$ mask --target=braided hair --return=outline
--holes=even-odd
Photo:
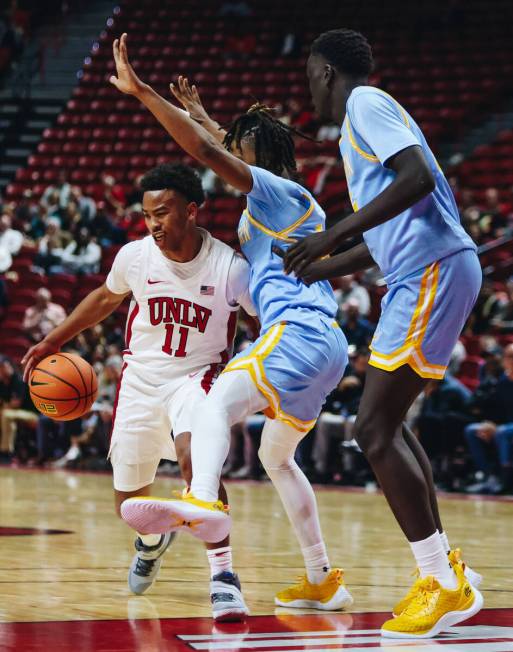
[[[227,149],[231,149],[233,143],[240,150],[242,139],[250,137],[254,138],[256,165],[270,171],[275,174],[280,175],[285,171],[293,175],[297,168],[295,157],[295,145],[291,134],[295,134],[310,140],[314,140],[294,128],[287,125],[271,115],[274,110],[257,102],[244,114],[235,119],[228,127],[223,143]]]

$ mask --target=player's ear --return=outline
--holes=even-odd
[[[335,77],[335,71],[334,67],[330,64],[326,63],[324,67],[324,72],[323,77],[325,82],[327,86],[331,86]]]
[[[188,221],[195,221],[197,217],[198,213],[198,205],[194,202],[189,202],[186,207],[187,213],[187,217]]]

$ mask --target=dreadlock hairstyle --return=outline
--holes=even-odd
[[[233,144],[240,149],[242,139],[250,137],[254,138],[256,165],[279,175],[286,171],[293,176],[297,169],[295,157],[295,146],[292,134],[298,135],[308,140],[312,139],[294,128],[287,125],[272,115],[273,109],[257,102],[250,107],[248,111],[237,118],[228,127],[223,143],[226,148],[230,149]]]
[[[359,32],[343,28],[326,31],[314,40],[311,47],[311,53],[321,55],[340,72],[357,77],[366,77],[373,71],[373,59],[371,47],[366,38]]]

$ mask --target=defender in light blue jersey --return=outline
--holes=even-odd
[[[342,28],[321,34],[312,45],[307,70],[313,102],[318,113],[341,126],[340,148],[354,212],[325,233],[315,234],[291,246],[284,255],[286,268],[310,282],[350,273],[378,264],[389,286],[374,339],[365,386],[355,426],[355,437],[370,463],[392,509],[411,546],[421,575],[412,592],[394,610],[395,618],[384,623],[381,635],[394,638],[409,637],[428,638],[478,612],[483,603],[482,594],[469,584],[470,571],[453,556],[451,566],[447,560],[447,539],[439,535],[442,529],[429,461],[415,437],[400,427],[404,416],[429,379],[442,379],[457,339],[478,295],[481,283],[481,271],[474,244],[461,226],[455,202],[446,179],[417,124],[407,111],[388,94],[367,84],[373,64],[370,46],[362,34]],[[352,237],[362,235],[363,243],[328,260],[319,260]]]
[[[341,609],[353,602],[345,586],[342,569],[331,569],[321,531],[312,487],[293,458],[298,444],[313,426],[328,393],[332,391],[342,376],[347,362],[347,342],[335,320],[336,304],[329,283],[323,282],[308,286],[302,280],[285,275],[281,261],[273,250],[276,244],[291,243],[296,238],[323,230],[325,215],[309,192],[289,179],[296,169],[292,129],[272,116],[268,108],[257,105],[235,120],[227,133],[207,116],[194,87],[181,78],[174,93],[188,110],[189,114],[168,103],[137,77],[128,60],[125,34],[113,46],[118,77],[112,77],[111,82],[123,92],[135,95],[153,114],[184,150],[248,197],[248,203],[239,226],[240,241],[251,266],[250,290],[262,327],[261,337],[230,363],[216,381],[192,422],[192,479],[190,492],[181,499],[138,498],[125,501],[122,506],[123,518],[143,532],[156,532],[183,529],[208,542],[222,542],[228,533],[231,523],[227,508],[218,498],[221,472],[229,450],[231,425],[261,410],[268,416],[262,434],[259,456],[279,494],[301,546],[306,568],[304,581],[278,594],[274,600],[279,605],[325,609]],[[213,577],[214,592],[220,599],[214,607],[220,619],[240,618],[244,608],[238,579],[230,572]],[[215,551],[230,560],[231,550]]]

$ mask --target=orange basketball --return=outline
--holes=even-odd
[[[90,364],[77,355],[66,353],[55,353],[41,360],[30,374],[29,387],[31,398],[36,408],[43,414],[56,420],[65,421],[78,418],[89,411],[97,396],[98,390],[98,384],[95,372]]]

